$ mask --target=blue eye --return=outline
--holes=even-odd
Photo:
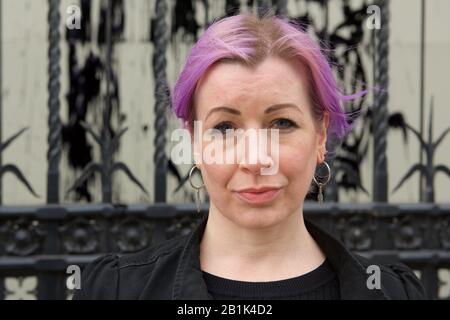
[[[273,124],[274,125],[280,129],[287,129],[296,128],[298,127],[295,122],[285,118],[281,118],[274,121]],[[226,134],[226,130],[231,129],[235,129],[233,125],[229,122],[228,121],[224,121],[214,126],[214,129],[218,130],[224,135]]]
[[[231,123],[229,122],[222,122],[218,124],[213,128],[219,130],[222,134],[226,134],[226,130],[229,129],[233,129],[233,127]]]
[[[278,124],[281,130],[282,129],[288,129],[293,127],[297,127],[297,125],[292,121],[288,119],[284,118],[280,118],[275,121],[274,124]]]

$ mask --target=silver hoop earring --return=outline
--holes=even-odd
[[[324,204],[323,203],[323,187],[330,181],[331,177],[331,171],[330,167],[326,161],[324,161],[323,164],[325,164],[328,170],[328,174],[324,182],[318,182],[314,174],[313,179],[316,184],[319,188],[318,198],[317,196],[317,198],[320,205]],[[321,178],[323,178],[322,176]]]
[[[201,212],[200,211],[200,189],[204,187],[204,184],[203,184],[200,186],[195,186],[192,182],[192,175],[195,169],[197,169],[200,171],[195,165],[190,169],[189,176],[189,182],[192,187],[192,188],[196,189],[197,194],[196,199],[197,213]]]

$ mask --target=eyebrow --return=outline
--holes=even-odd
[[[281,104],[276,104],[269,107],[264,111],[264,114],[268,114],[275,111],[286,108],[292,108],[298,111],[303,114],[303,111],[296,105],[292,103],[279,103]],[[210,110],[205,119],[206,120],[213,113],[222,111],[237,115],[241,115],[240,111],[234,108],[226,106],[220,106],[214,108]]]

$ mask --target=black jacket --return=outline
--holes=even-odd
[[[208,215],[200,223],[189,235],[174,238],[135,253],[119,256],[115,254],[107,254],[98,258],[86,266],[82,273],[81,282],[81,288],[75,291],[74,299],[212,299],[203,280],[199,257],[199,246],[206,224]],[[341,299],[426,299],[424,290],[414,273],[405,265],[398,263],[379,265],[381,272],[381,289],[367,289],[367,278],[371,275],[366,272],[368,266],[374,264],[368,260],[347,250],[342,243],[313,223],[305,219],[305,226],[324,252],[336,273],[339,280]]]

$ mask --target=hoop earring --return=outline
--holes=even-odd
[[[189,176],[189,182],[191,186],[195,189],[196,189],[197,195],[196,199],[197,213],[201,212],[200,211],[200,189],[204,187],[204,184],[203,184],[200,186],[195,186],[192,182],[192,175],[195,169],[197,169],[200,171],[195,165],[190,169]]]
[[[313,179],[315,183],[316,183],[319,188],[318,198],[317,196],[317,198],[320,205],[324,204],[323,203],[323,187],[330,181],[331,177],[331,171],[330,167],[326,161],[324,161],[323,164],[325,164],[328,170],[328,174],[326,177],[326,178],[325,182],[318,182],[314,174]]]

